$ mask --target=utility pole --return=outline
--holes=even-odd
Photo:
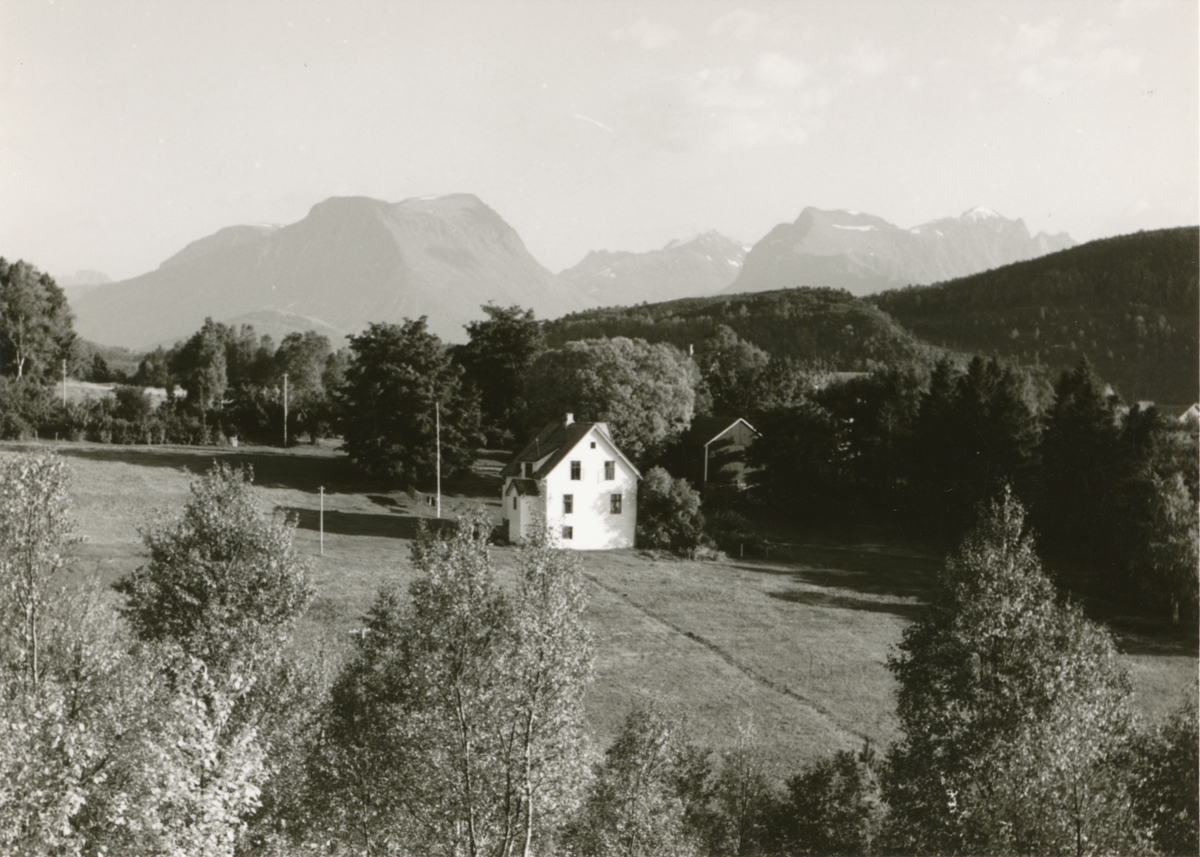
[[[436,494],[437,499],[436,515],[440,520],[441,514],[441,501],[440,478],[441,471],[440,462],[440,403],[435,402],[436,434]]]
[[[283,425],[283,445],[285,449],[288,443],[287,436],[288,410],[288,373],[283,373],[283,412],[284,416]]]
[[[320,486],[319,490],[320,496],[319,530],[320,534],[320,555],[324,556],[324,533],[323,529],[324,509],[324,487]]]
[[[63,392],[63,406],[66,407],[67,403],[67,360],[64,358],[62,362]]]

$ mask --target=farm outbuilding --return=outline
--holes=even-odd
[[[703,416],[695,418],[682,439],[687,477],[696,485],[703,486],[713,483],[743,485],[746,467],[745,452],[760,434],[744,418]]]

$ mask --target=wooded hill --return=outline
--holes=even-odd
[[[870,370],[876,366],[906,362],[942,351],[924,344],[878,308],[839,289],[819,288],[798,288],[756,293],[702,297],[629,307],[612,307],[579,312],[544,323],[545,343],[554,348],[573,340],[621,336],[670,343],[686,351],[690,345],[698,345],[725,324],[741,337],[775,356],[790,357],[836,371]]]
[[[1187,406],[1200,397],[1200,333],[1198,269],[1200,228],[1182,227],[1101,239],[1050,255],[939,284],[880,293],[868,299],[926,342],[962,351],[1015,358],[1023,363],[1048,365],[1054,375],[1086,356],[1099,374],[1127,400],[1153,400],[1162,407]]]

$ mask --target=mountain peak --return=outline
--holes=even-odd
[[[780,224],[749,251],[739,277],[725,292],[761,291],[801,286],[844,288],[857,296],[918,283],[935,283],[1046,254],[1049,249],[1061,249],[1059,237],[1031,237],[1023,220],[1010,220],[980,205],[956,217],[945,217],[904,230],[876,216],[849,210],[826,211],[807,206],[793,224]]]
[[[981,206],[977,206],[963,213],[961,219],[971,220],[992,219],[1005,219],[994,210]]]
[[[590,252],[576,265],[559,273],[558,279],[604,305],[625,305],[715,294],[733,281],[739,271],[748,248],[710,229],[685,240],[672,240],[660,249],[641,253],[603,250]]]
[[[137,347],[194,332],[207,316],[220,320],[269,311],[274,329],[320,322],[336,331],[357,331],[370,322],[393,322],[426,314],[430,330],[449,341],[461,341],[465,324],[482,316],[480,306],[490,301],[531,307],[543,318],[589,307],[587,297],[561,283],[529,254],[514,229],[474,194],[454,194],[392,203],[363,196],[331,197],[313,206],[306,218],[283,227],[257,226],[228,227],[188,245],[156,270],[128,280],[99,287],[74,304],[79,332],[95,341]]]

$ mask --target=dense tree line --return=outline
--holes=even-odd
[[[723,324],[744,340],[776,357],[817,362],[830,368],[846,371],[869,370],[878,366],[924,358],[939,352],[921,343],[884,312],[842,290],[823,288],[801,288],[731,296],[721,295],[630,307],[601,308],[573,314],[545,323],[544,332],[548,345],[558,348],[570,341],[623,336],[670,344],[685,351],[714,335]]]
[[[804,393],[793,405],[764,411],[758,418],[762,437],[751,450],[753,495],[770,508],[796,515],[860,514],[899,523],[932,537],[953,538],[961,530],[973,508],[1008,484],[1028,500],[1046,552],[1058,565],[1087,570],[1072,580],[1080,594],[1127,599],[1144,613],[1195,624],[1197,617],[1196,590],[1197,429],[1148,407],[1125,406],[1085,363],[1065,372],[1048,390],[1020,367],[977,357],[964,366],[943,359],[932,367],[881,371]]]

